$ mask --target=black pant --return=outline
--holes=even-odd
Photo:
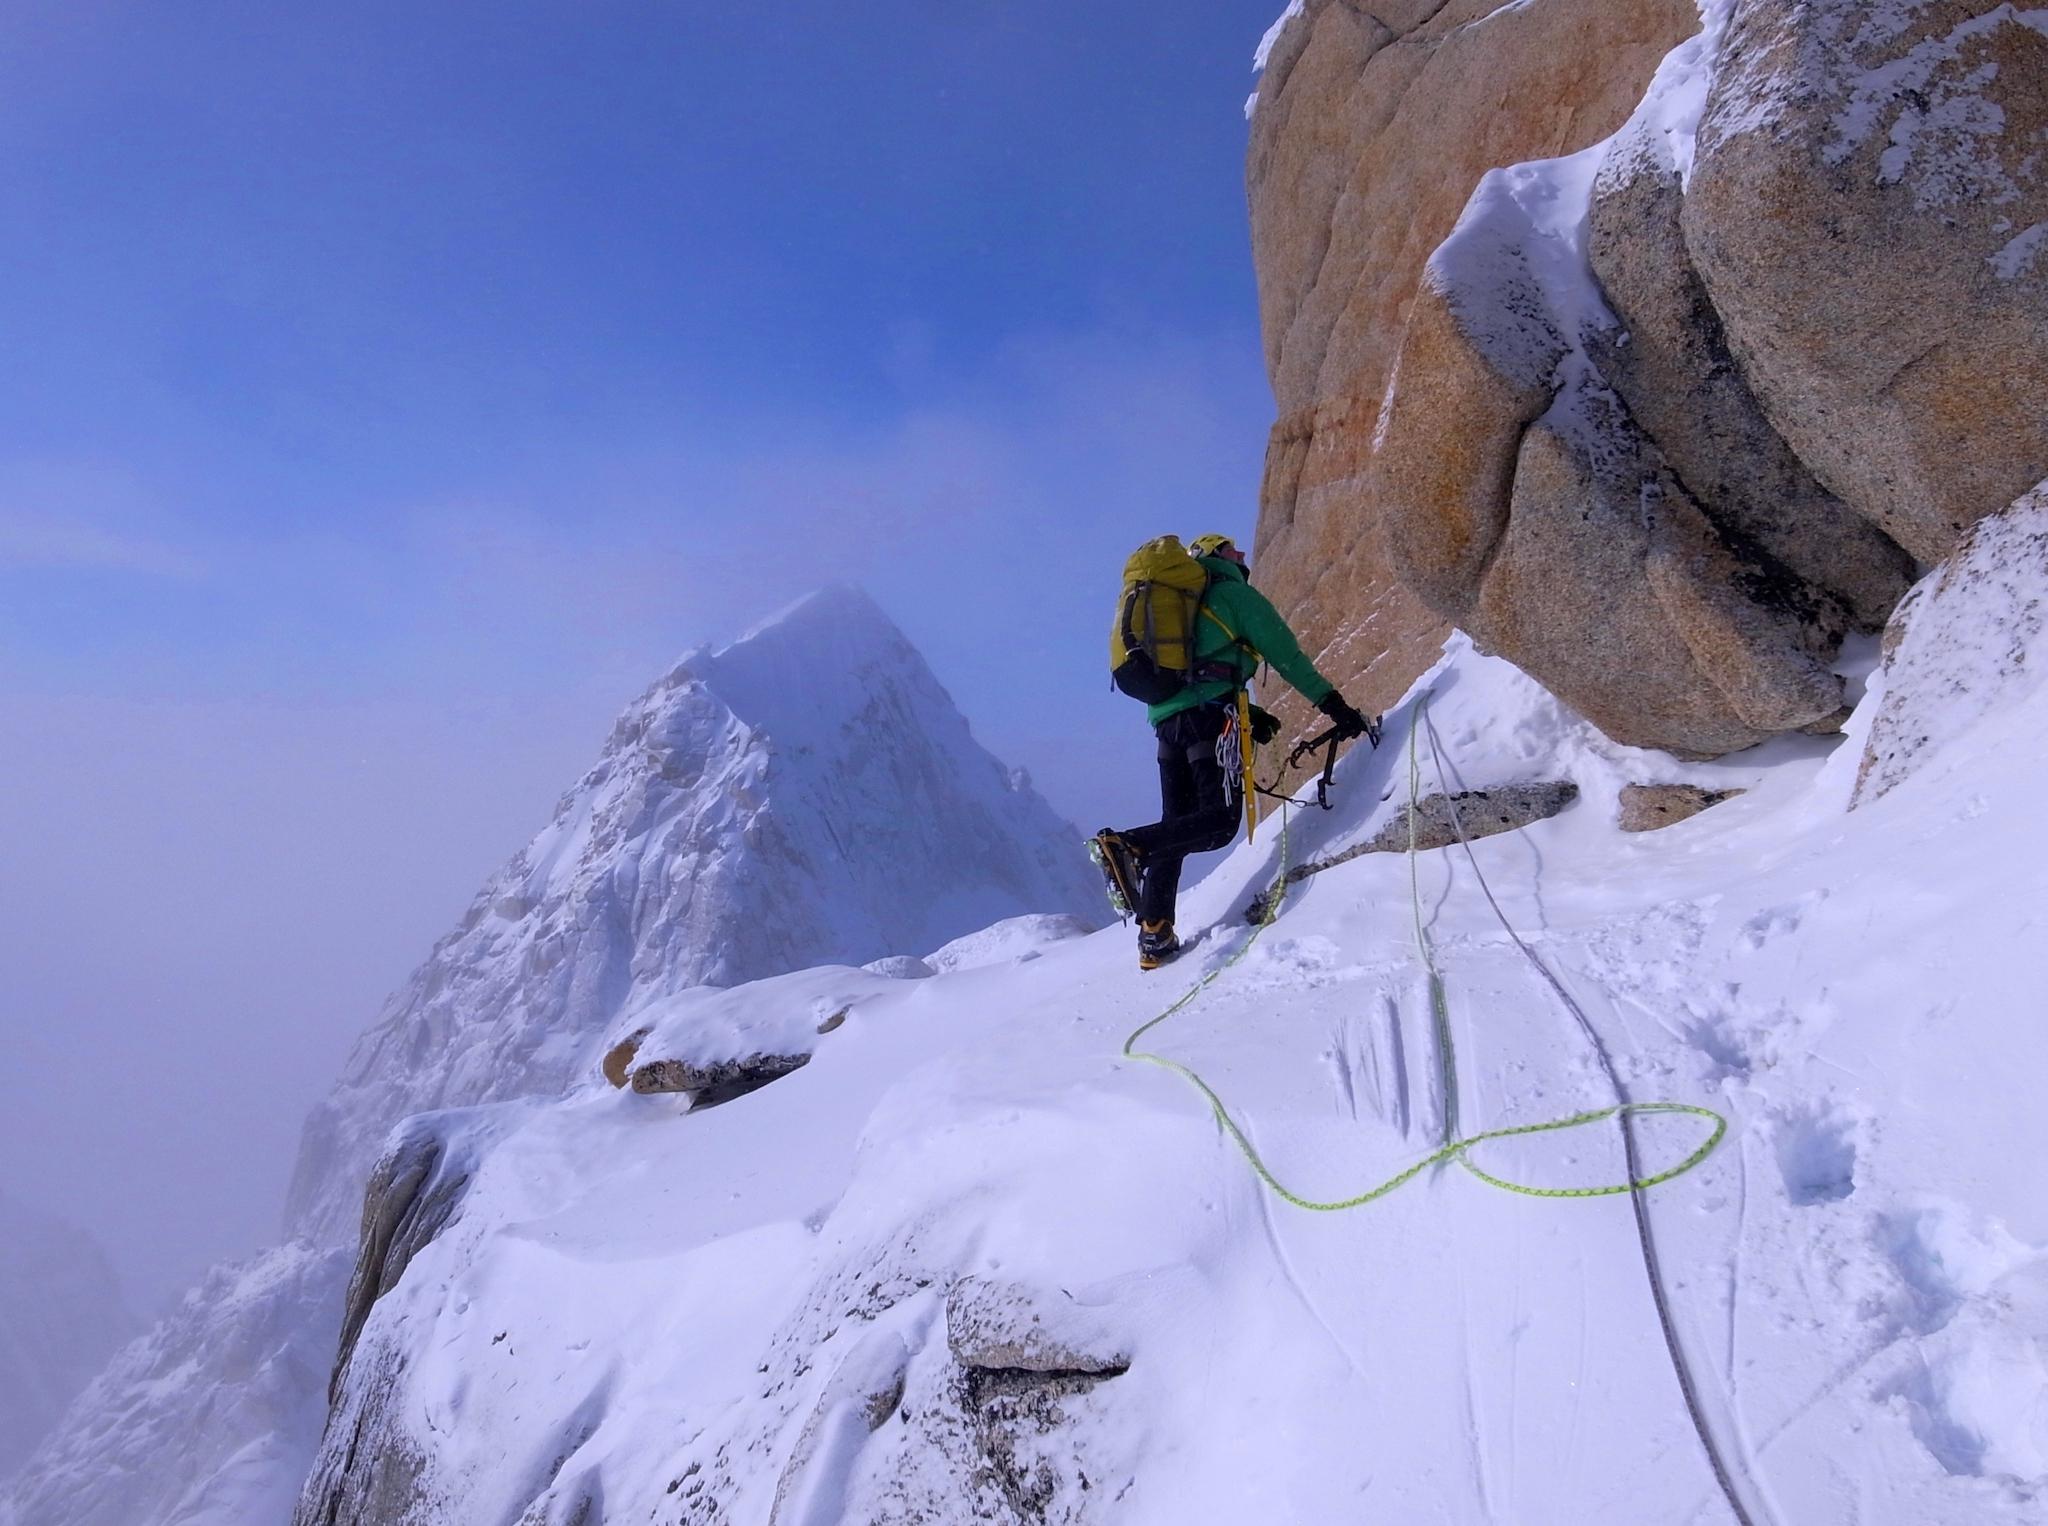
[[[1231,712],[1222,705],[1203,705],[1167,718],[1157,728],[1163,819],[1154,825],[1136,828],[1122,834],[1143,856],[1136,914],[1145,922],[1173,921],[1183,861],[1186,855],[1225,848],[1235,838],[1241,810],[1241,781],[1227,777],[1215,754]]]

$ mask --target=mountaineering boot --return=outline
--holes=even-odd
[[[1169,921],[1141,922],[1139,938],[1139,962],[1141,970],[1153,970],[1168,962],[1180,952],[1182,946]]]
[[[1129,917],[1137,904],[1141,870],[1141,854],[1113,829],[1104,828],[1089,843],[1090,856],[1104,875],[1111,907],[1119,917]]]

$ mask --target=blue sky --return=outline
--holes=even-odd
[[[1241,179],[1251,52],[1279,0],[720,6],[695,3],[185,4],[28,0],[10,6],[0,97],[0,629],[0,917],[19,941],[3,1019],[19,1058],[0,1085],[0,1155],[44,1163],[22,1194],[92,1219],[145,1299],[268,1234],[299,1118],[379,1003],[592,756],[614,712],[684,647],[727,635],[828,577],[864,582],[924,650],[982,736],[1087,828],[1150,805],[1149,740],[1131,706],[1106,694],[1099,646],[1122,555],[1159,530],[1250,532],[1271,402],[1261,370]]]

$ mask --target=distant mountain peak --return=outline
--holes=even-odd
[[[834,581],[805,594],[755,624],[719,652],[767,639],[807,639],[829,628],[882,633],[908,645],[893,621],[863,588],[851,582]]]
[[[549,824],[493,878],[358,1045],[336,1092],[309,1120],[289,1209],[295,1230],[328,1244],[352,1234],[360,1182],[387,1129],[410,1112],[561,1090],[625,1002],[698,984],[730,985],[823,963],[857,964],[935,947],[1007,917],[1033,913],[1094,914],[1100,898],[1067,824],[1012,770],[985,751],[921,655],[866,592],[838,583],[804,596],[729,644],[691,650],[623,711],[594,766],[562,797]]]

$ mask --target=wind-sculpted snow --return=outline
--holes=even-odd
[[[1984,722],[2022,703],[2042,685],[2048,657],[2048,481],[2004,511],[1979,522],[1950,561],[1915,588],[1887,631],[1883,702],[1872,720],[1858,792],[1859,802],[1885,794],[1917,770],[1947,755],[1951,767],[1969,767],[1973,734]]]
[[[1531,1201],[1446,1169],[1353,1214],[1305,1214],[1271,1197],[1182,1080],[1117,1058],[1124,1037],[1238,949],[1245,903],[1279,868],[1278,832],[1264,832],[1182,900],[1190,951],[1164,976],[1136,971],[1126,929],[1043,942],[1032,959],[953,967],[913,981],[829,968],[667,1003],[647,1043],[699,1058],[779,1045],[808,1050],[804,1067],[709,1111],[583,1079],[565,1100],[509,1107],[468,1182],[460,1216],[372,1311],[299,1521],[814,1526],[842,1522],[1176,1525],[1434,1520],[1596,1526],[1727,1519],[1664,1356],[1627,1200]],[[2048,1200],[2034,1167],[2048,1141],[2036,1095],[2048,1045],[2036,1020],[2048,831],[2036,806],[2048,691],[2012,689],[2013,707],[1952,740],[1973,767],[1918,775],[1850,814],[1858,741],[1798,737],[1693,767],[1613,744],[1519,673],[1459,642],[1424,682],[1446,757],[1416,749],[1425,794],[1571,779],[1582,798],[1552,820],[1420,860],[1420,907],[1446,981],[1466,1131],[1544,1121],[1614,1100],[1584,1037],[1488,910],[1473,864],[1601,1032],[1634,1096],[1706,1104],[1732,1120],[1719,1153],[1649,1197],[1680,1330],[1709,1415],[1759,1526],[2022,1526],[2048,1504]],[[1404,858],[1366,854],[1308,881],[1245,957],[1144,1042],[1200,1069],[1288,1185],[1322,1198],[1365,1188],[1435,1148],[1446,1107]],[[1291,812],[1291,860],[1338,859],[1403,813],[1412,704],[1389,717],[1387,746],[1339,765],[1336,812]],[[1624,1169],[1612,1131],[1592,1128],[1484,1146],[1486,1168],[1538,1185],[1608,1184]],[[1619,787],[1652,780],[1747,792],[1658,834],[1622,835],[1613,818]],[[1692,1123],[1644,1119],[1646,1168],[1668,1168],[1700,1142]]]
[[[1091,920],[1067,914],[1032,914],[1004,920],[956,939],[924,956],[924,963],[934,970],[947,972],[993,964],[1022,961],[1038,957],[1046,945],[1093,931]]]
[[[689,654],[620,717],[596,766],[561,800],[552,823],[480,892],[458,930],[443,940],[355,1051],[335,1093],[310,1119],[289,1205],[293,1230],[328,1244],[353,1233],[362,1178],[390,1126],[407,1114],[562,1089],[579,1067],[594,1064],[607,1023],[627,1006],[699,985],[730,985],[808,966],[920,954],[1008,915],[1095,911],[1101,899],[1066,823],[983,749],[918,654],[864,595],[841,587],[814,596],[730,646]]]

